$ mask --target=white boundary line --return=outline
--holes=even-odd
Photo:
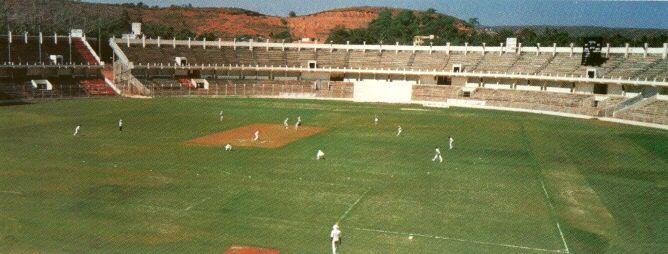
[[[371,189],[370,187],[369,189],[364,192],[344,213],[345,214],[341,215],[337,221],[337,223],[339,223],[345,219],[345,218],[348,214],[361,200]]]
[[[416,236],[427,238],[437,239],[444,240],[450,240],[462,242],[473,243],[483,245],[501,246],[504,247],[521,249],[537,251],[559,253],[568,253],[561,250],[554,250],[539,248],[535,248],[531,247],[514,245],[508,244],[504,244],[488,242],[481,241],[456,238],[441,236],[429,235],[414,233],[399,232],[383,230],[363,228],[351,227],[351,229],[363,231],[374,232],[399,235]]]
[[[541,179],[541,185],[546,198],[549,206],[553,214],[556,217],[555,210],[555,209],[552,203],[549,195],[547,191],[543,181]],[[564,249],[565,253],[570,253],[569,249],[565,240],[564,234],[563,233],[560,227],[560,225],[556,218],[555,217],[555,219],[556,225],[558,229],[561,239],[562,242],[564,246]]]
[[[565,253],[570,253],[569,249],[566,242],[562,231],[560,227],[560,225],[557,221],[556,224],[560,234],[562,242],[564,245],[565,249]]]

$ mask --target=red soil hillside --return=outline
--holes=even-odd
[[[316,38],[324,44],[324,40],[328,37],[329,31],[339,25],[343,26],[350,29],[361,28],[366,28],[370,22],[378,17],[379,13],[388,8],[376,7],[350,7],[325,11],[313,14],[302,16],[288,18],[288,24],[290,31],[294,38]],[[463,22],[457,23],[457,28],[461,30],[468,30],[471,28],[464,26]],[[406,9],[389,8],[395,14]],[[422,11],[413,11],[418,15]]]
[[[268,16],[253,12],[240,9],[220,8],[198,8],[178,9],[162,8],[160,9],[130,9],[130,14],[132,18],[139,19],[145,22],[162,24],[168,26],[174,27],[177,31],[184,28],[192,31],[198,34],[209,32],[213,33],[220,37],[227,39],[231,39],[236,35],[260,35],[264,37],[268,37],[270,33],[277,33],[288,30],[287,23],[280,17]]]
[[[358,28],[366,28],[369,22],[377,18],[381,9],[377,8],[347,8],[345,9],[339,9],[302,16],[288,18],[288,24],[292,35],[296,38],[316,38],[322,41],[326,39],[330,30],[339,25],[343,25],[347,28],[353,29]]]

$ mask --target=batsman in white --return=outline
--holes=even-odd
[[[318,150],[316,154],[316,159],[318,160],[325,159],[325,155],[323,151],[322,150]]]
[[[253,141],[255,141],[259,140],[259,135],[260,131],[258,130],[257,130],[254,132]]]
[[[289,118],[285,118],[284,122],[283,120],[283,124],[286,130],[287,129],[289,128],[289,123],[288,125]]]
[[[450,135],[449,138],[449,149],[452,150],[453,148],[453,144],[454,140]]]
[[[232,149],[232,145],[228,143],[228,144],[225,145],[225,151],[231,151]]]
[[[333,228],[330,234],[330,236],[332,247],[332,253],[334,254],[338,254],[338,249],[342,241],[341,235],[341,231],[339,229],[338,223],[334,225],[333,224]]]
[[[398,126],[397,131],[396,137],[397,136],[399,136],[402,132],[403,130],[401,126]]]
[[[124,120],[120,119],[118,124],[119,126],[119,131],[122,131],[123,129],[123,121]]]
[[[81,126],[79,123],[75,128],[75,130],[73,136],[77,136],[75,135],[79,134]]]
[[[219,114],[219,117],[220,121],[223,121],[224,117],[224,114],[222,110],[221,110]]]
[[[432,160],[432,161],[436,161],[434,160],[438,159],[440,164],[441,162],[442,164],[443,160],[440,149],[437,145],[435,148],[435,154]]]

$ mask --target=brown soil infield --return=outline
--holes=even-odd
[[[279,250],[252,247],[237,245],[233,245],[226,251],[222,253],[225,254],[280,254]]]
[[[201,137],[188,141],[188,144],[212,146],[223,146],[229,143],[233,146],[271,148],[277,148],[303,138],[317,134],[326,130],[325,128],[305,126],[301,126],[297,129],[291,124],[287,130],[283,125],[277,124],[264,124],[252,124]],[[259,140],[253,142],[253,134],[259,130]]]

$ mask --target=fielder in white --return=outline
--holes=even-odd
[[[295,129],[298,129],[301,124],[302,121],[300,116],[298,116],[297,121],[295,124]]]
[[[283,124],[286,130],[287,129],[289,128],[289,122],[288,124],[289,118],[285,118],[284,122],[283,120]]]
[[[75,128],[73,136],[77,136],[75,135],[79,134],[81,126],[82,125],[77,125]]]
[[[228,143],[228,144],[225,145],[225,151],[231,151],[232,149],[232,145]]]
[[[440,149],[437,145],[435,148],[435,154],[432,160],[432,161],[436,161],[434,160],[438,159],[440,164],[441,162],[442,164],[443,160]]]
[[[399,136],[403,130],[401,126],[398,126],[397,131],[396,137],[397,136]]]
[[[120,119],[118,124],[119,126],[119,131],[122,131],[123,129],[123,121],[124,120]]]
[[[318,150],[316,154],[316,159],[318,160],[325,159],[325,155],[323,151],[322,150]]]
[[[453,144],[454,140],[450,135],[449,138],[449,149],[452,150],[453,148]]]
[[[223,121],[224,117],[224,114],[222,110],[221,110],[219,114],[219,117],[220,121]]]
[[[330,236],[332,247],[332,252],[333,254],[337,254],[338,252],[338,248],[340,245],[342,241],[341,234],[341,230],[340,232],[338,224],[335,224],[330,234]]]
[[[376,114],[374,117],[374,125],[377,125],[379,120],[378,116]]]
[[[255,141],[259,140],[259,135],[260,131],[258,130],[257,130],[254,132],[253,141]]]

